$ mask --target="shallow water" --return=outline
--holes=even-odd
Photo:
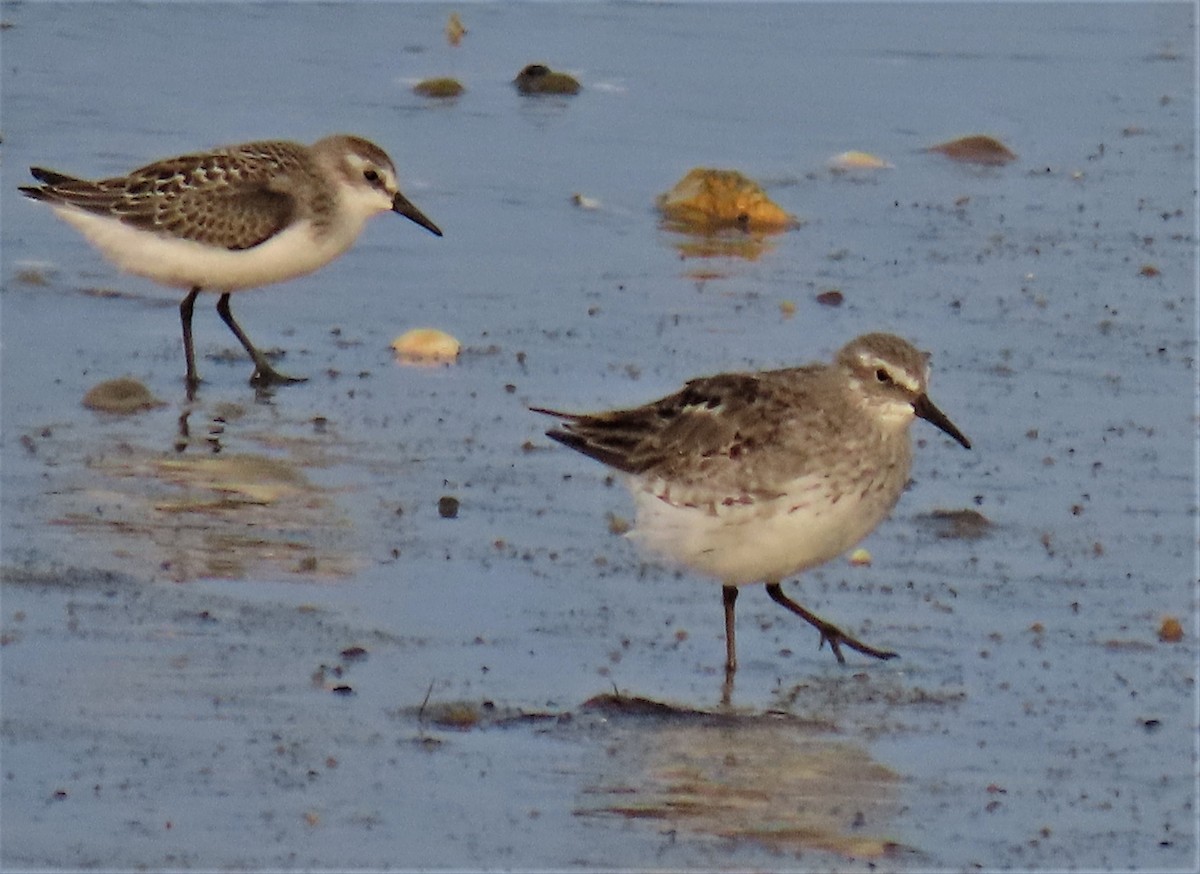
[[[2,359],[2,861],[6,867],[614,868],[1185,868],[1196,865],[1195,267],[1194,12],[1188,5],[465,5],[463,45],[451,50],[442,36],[449,5],[7,4],[3,14]],[[903,658],[839,666],[811,632],[751,588],[739,602],[741,664],[730,710],[720,708],[721,608],[716,585],[644,561],[608,524],[632,505],[601,467],[550,443],[527,404],[589,409],[645,402],[697,374],[823,359],[850,337],[875,328],[902,334],[933,353],[933,397],[975,443],[969,454],[921,422],[913,488],[869,540],[870,567],[838,561],[787,585],[811,608]],[[203,298],[195,319],[203,385],[195,403],[184,400],[175,295],[113,271],[69,228],[15,191],[31,163],[97,177],[198,147],[261,137],[315,138],[342,129],[373,138],[396,158],[407,195],[447,232],[440,240],[390,216],[374,220],[352,252],[315,275],[233,300],[243,326],[309,382],[256,399],[245,362]],[[689,257],[691,240],[659,228],[652,201],[696,164],[739,169],[805,224],[768,240],[758,257]],[[420,324],[452,331],[467,348],[454,368],[410,368],[392,361],[390,340]],[[131,417],[103,417],[79,403],[98,381],[136,376],[167,406]],[[975,168],[922,152],[928,145],[976,131],[1000,137],[1020,158],[1004,168]],[[575,73],[585,88],[576,98],[520,98],[509,80],[533,60]],[[934,509],[979,510],[994,524],[981,539],[939,536]],[[831,175],[824,162],[846,149],[866,149],[896,166],[870,175]],[[672,704],[673,710],[629,713],[584,706],[612,688]],[[411,95],[411,83],[434,74],[459,77],[468,91],[449,105]],[[1183,642],[1158,641],[1164,614],[1183,619]],[[438,514],[443,495],[460,500],[456,519]],[[824,307],[815,296],[836,288],[846,302]]]

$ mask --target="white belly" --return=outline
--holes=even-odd
[[[331,232],[317,238],[308,222],[300,222],[258,246],[241,250],[231,250],[137,229],[112,218],[62,206],[54,208],[55,213],[76,228],[111,261],[123,270],[172,287],[188,288],[197,287],[218,291],[234,291],[283,281],[307,274],[325,265],[347,250],[361,230],[361,223],[356,227],[331,227]]]
[[[743,585],[758,582],[774,582],[837,557],[865,537],[892,509],[904,485],[903,477],[897,484],[876,481],[830,500],[826,479],[792,483],[782,498],[754,503],[697,507],[669,503],[650,490],[634,487],[638,521],[630,536],[652,552],[717,578],[723,585]]]

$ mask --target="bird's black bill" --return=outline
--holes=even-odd
[[[971,443],[948,418],[926,395],[922,394],[914,404],[914,411],[917,416],[931,423],[961,444],[966,449],[971,449]]]
[[[394,196],[392,210],[425,228],[435,235],[440,237],[444,235],[439,227],[428,218],[402,194],[398,193]]]

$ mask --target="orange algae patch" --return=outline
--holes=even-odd
[[[1163,617],[1158,634],[1159,640],[1163,642],[1177,643],[1183,639],[1183,630],[1181,622],[1178,618],[1171,616]]]
[[[996,138],[985,135],[971,135],[930,146],[927,151],[939,153],[953,160],[968,163],[996,166],[1004,165],[1016,159],[1017,155]]]
[[[693,168],[669,191],[659,196],[656,203],[665,220],[673,229],[693,233],[708,233],[727,228],[739,228],[752,231],[781,232],[798,225],[796,219],[771,200],[760,185],[737,171],[706,168]]]

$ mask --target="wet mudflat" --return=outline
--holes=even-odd
[[[433,5],[168,6],[33,4],[4,7],[0,453],[3,586],[0,590],[0,860],[6,868],[248,868],[1187,869],[1196,861],[1195,274],[1194,12],[1186,5],[1007,6],[621,5],[464,6],[458,46],[443,35],[451,8]],[[739,600],[739,672],[730,707],[721,706],[722,623],[717,585],[644,560],[618,531],[632,504],[604,469],[551,444],[528,405],[591,409],[645,402],[702,373],[818,360],[866,330],[893,330],[933,353],[933,397],[974,442],[969,454],[920,422],[913,485],[855,563],[842,559],[785,586],[804,604],[901,659],[839,666],[808,629],[752,588]],[[311,277],[234,298],[241,324],[309,383],[256,397],[245,361],[203,297],[195,311],[202,389],[184,398],[176,295],[112,271],[73,231],[14,191],[31,163],[98,177],[196,147],[281,135],[308,141],[340,129],[371,137],[396,158],[405,190],[447,234],[439,241],[383,216],[341,260]],[[654,202],[695,166],[739,170],[798,222],[782,233],[697,236],[662,227]],[[464,344],[455,365],[398,363],[390,343],[409,328],[448,330]],[[126,416],[83,406],[96,384],[127,375],[165,404]],[[1017,156],[1006,164],[964,163],[926,149],[970,133],[993,135]],[[580,81],[576,95],[521,96],[511,79],[535,62]],[[454,76],[466,90],[449,102],[412,93],[418,80]],[[831,170],[829,160],[855,149],[892,166]]]

